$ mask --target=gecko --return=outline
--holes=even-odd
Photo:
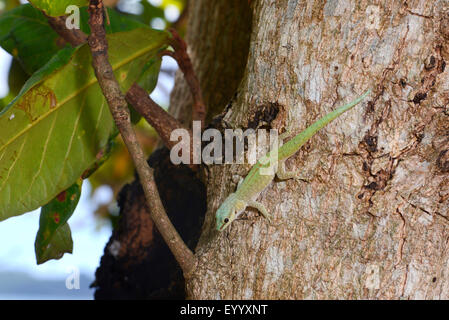
[[[321,129],[329,123],[345,112],[351,109],[363,100],[370,94],[371,90],[367,90],[363,95],[351,102],[334,110],[318,120],[284,144],[282,144],[273,154],[273,150],[257,161],[251,169],[245,179],[238,184],[236,191],[230,194],[220,206],[216,212],[216,228],[219,232],[225,230],[238,216],[244,212],[247,207],[251,207],[257,209],[270,223],[271,217],[264,205],[256,200],[262,191],[264,191],[276,176],[281,180],[285,180],[295,178],[299,178],[298,172],[294,171],[288,172],[285,169],[285,160],[293,155],[311,138]],[[277,152],[277,166],[271,171],[261,173],[261,169],[267,169],[270,165],[269,159]],[[286,132],[280,135],[278,139],[282,140],[290,133],[287,129]]]

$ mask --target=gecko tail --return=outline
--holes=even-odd
[[[371,93],[371,89],[368,89],[363,95],[345,105],[338,108],[321,118],[307,128],[285,144],[281,148],[279,156],[280,159],[284,159],[289,157],[292,155],[314,135],[321,129],[345,112],[351,109],[362,101]]]

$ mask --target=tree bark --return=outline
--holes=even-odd
[[[194,69],[200,81],[203,97],[207,107],[207,122],[211,121],[213,117],[222,112],[226,105],[236,93],[244,72],[247,61],[252,19],[249,2],[240,0],[222,0],[216,1],[198,0],[189,1],[188,13],[189,19],[185,39],[188,45],[188,53],[192,60]],[[181,72],[176,73],[176,85],[171,95],[170,106],[170,112],[187,126],[191,126],[191,119],[192,101],[191,94]]]
[[[245,176],[251,167],[244,165],[209,165],[203,178],[207,189],[207,210],[195,254],[200,262],[192,277],[186,280],[186,297],[193,299],[449,299],[449,72],[445,65],[449,59],[449,2],[441,0],[380,1],[354,0],[234,0],[224,1],[196,0],[189,3],[189,22],[186,39],[208,110],[208,125],[221,129],[224,123],[234,128],[284,128],[290,126],[296,134],[321,116],[358,96],[369,87],[374,91],[367,100],[323,129],[293,157],[287,161],[287,169],[300,169],[308,182],[290,180],[285,182],[275,181],[258,198],[275,218],[270,225],[256,210],[250,209],[221,234],[214,230],[215,211],[228,194],[235,190],[238,176]],[[185,82],[178,73],[170,107],[171,113],[186,124],[190,124],[191,98]],[[127,206],[127,199],[122,197],[122,208]]]
[[[373,93],[369,99],[325,128],[287,162],[287,168],[300,168],[310,182],[276,181],[258,198],[275,217],[271,225],[252,208],[223,233],[214,232],[214,214],[219,205],[236,186],[232,177],[247,174],[249,166],[210,166],[207,181],[207,211],[201,237],[196,248],[199,265],[193,277],[187,280],[187,298],[199,299],[449,299],[449,163],[449,111],[449,74],[445,64],[449,57],[448,1],[381,1],[372,6],[371,1],[331,0],[327,1],[297,0],[251,0],[252,27],[248,62],[236,95],[224,119],[233,127],[244,128],[266,126],[280,129],[292,124],[295,134],[321,116],[372,87]],[[215,43],[200,36],[204,29],[216,31],[222,21],[200,13],[203,8],[221,5],[207,0],[194,2],[187,38],[207,96],[223,109],[227,101],[221,101],[209,82],[214,82],[214,60],[207,60]],[[173,106],[179,100],[183,85],[178,83],[172,99]]]

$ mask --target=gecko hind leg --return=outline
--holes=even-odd
[[[251,200],[253,201],[249,201],[247,205],[256,209],[271,223],[272,218],[271,214],[269,214],[266,208],[262,203],[255,201]]]
[[[286,171],[285,166],[285,161],[281,161],[279,164],[279,167],[277,173],[276,171],[276,176],[281,180],[285,180],[294,179],[303,181],[308,182],[308,180],[302,177],[301,176],[299,172],[300,171]]]
[[[293,131],[291,127],[287,127],[289,128],[286,128],[284,132],[281,134],[280,134],[278,138],[280,142],[280,144],[282,144],[284,140],[290,136],[292,132]]]

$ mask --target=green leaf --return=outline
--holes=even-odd
[[[66,223],[56,230],[51,240],[46,249],[42,251],[38,257],[37,252],[36,255],[37,264],[42,264],[49,260],[56,260],[61,259],[64,253],[73,253],[73,242],[69,225]]]
[[[143,11],[141,15],[137,16],[139,20],[143,22],[143,23],[150,24],[153,19],[157,17],[165,20],[165,14],[163,9],[159,7],[156,7],[151,4],[147,1],[141,1],[141,4],[143,8]]]
[[[20,6],[0,16],[0,45],[8,52],[21,62],[23,69],[29,74],[32,74],[50,60],[61,47],[57,42],[58,36],[56,32],[52,30],[43,14],[29,4]]]
[[[115,139],[118,134],[118,129],[111,134],[111,135],[105,147],[97,154],[96,159],[96,160],[93,165],[84,171],[81,177],[82,179],[86,179],[88,178],[94,173],[110,158],[113,149],[114,149],[116,142],[115,144]]]
[[[89,2],[88,0],[29,0],[30,3],[37,8],[43,11],[50,16],[62,16],[66,14],[66,10],[68,6],[74,5],[80,7],[87,6]]]
[[[59,36],[49,25],[45,16],[39,10],[28,4],[16,8],[0,16],[0,45],[20,62],[25,71],[30,75],[39,69],[44,65],[60,50],[63,43]],[[121,14],[112,9],[108,9],[111,24],[106,26],[106,32],[109,34],[119,32],[130,31],[137,28],[146,27],[145,25]],[[87,8],[81,8],[80,13],[80,29],[89,35],[90,29],[88,25],[88,16]]]
[[[147,62],[142,71],[142,76],[138,79],[137,83],[143,88],[149,92],[153,91],[156,86],[158,81],[159,72],[161,65],[162,60],[156,57]]]
[[[10,10],[16,7],[21,5],[20,0],[0,0],[0,8],[3,8],[1,9],[0,10],[0,14],[2,14],[2,13]]]
[[[51,259],[60,259],[65,252],[72,253],[73,243],[71,237],[70,229],[67,222],[72,215],[77,205],[80,198],[82,180],[80,179],[66,190],[62,192],[55,198],[46,205],[42,207],[40,216],[39,229],[36,236],[35,249],[37,264],[41,264]]]
[[[48,76],[52,68],[47,65],[38,71],[38,75],[27,82],[21,96],[8,106],[8,110],[0,117],[0,221],[33,210],[50,201],[60,192],[68,188],[82,175],[85,170],[92,167],[96,161],[102,157],[110,137],[116,130],[106,102],[91,66],[91,56],[89,47],[85,45],[76,49],[66,65],[62,67],[58,64],[63,59],[59,56],[48,63],[60,68]],[[140,28],[127,32],[108,35],[110,62],[123,92],[126,92],[133,82],[141,78],[144,67],[148,61],[155,58],[158,52],[166,48],[169,37],[168,33],[144,28]]]
[[[13,97],[17,96],[21,89],[25,83],[29,78],[29,76],[24,70],[20,64],[16,59],[13,59],[9,70],[8,79],[9,93],[13,95]]]
[[[50,59],[50,61],[32,75],[26,82],[22,88],[19,93],[7,107],[0,111],[0,117],[4,114],[17,102],[27,93],[35,86],[40,83],[46,78],[56,71],[64,66],[71,60],[72,56],[76,49],[71,47],[67,47],[57,52],[57,54]],[[38,111],[39,113],[38,106],[31,104],[36,102],[39,103],[39,94],[35,97],[37,100],[33,99],[30,101],[28,101],[30,112]],[[49,98],[52,99],[51,95]]]

